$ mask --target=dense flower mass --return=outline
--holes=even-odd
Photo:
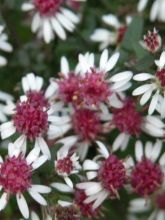
[[[41,220],[101,220],[105,219],[120,220],[165,220],[165,73],[165,49],[164,44],[165,0],[112,1],[108,0],[99,1],[81,0],[30,0],[16,1],[4,0],[0,5],[0,77],[1,86],[0,97],[0,219],[21,219],[21,213],[22,219]],[[45,198],[41,195],[50,193]],[[28,32],[30,24],[32,33]]]

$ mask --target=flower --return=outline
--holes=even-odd
[[[50,185],[52,186],[52,187],[61,192],[68,193],[72,193],[73,197],[72,201],[67,202],[69,201],[60,200],[59,199],[58,204],[63,207],[68,207],[72,208],[73,207],[77,207],[82,216],[89,218],[94,218],[99,216],[100,212],[100,207],[94,209],[92,205],[93,205],[93,202],[85,203],[84,202],[87,198],[86,194],[85,194],[84,190],[76,189],[74,189],[66,184],[60,183],[54,183]]]
[[[10,43],[8,43],[8,38],[7,34],[3,32],[4,30],[4,26],[2,25],[0,25],[0,50],[4,51],[5,52],[12,52],[13,49]],[[0,56],[0,66],[5,66],[7,63],[7,61],[5,57],[1,55]]]
[[[145,197],[151,195],[157,191],[161,186],[163,182],[164,178],[164,171],[163,167],[164,163],[164,156],[161,156],[158,163],[156,162],[158,159],[160,155],[162,147],[162,142],[158,140],[157,140],[155,144],[154,145],[150,142],[146,142],[144,149],[141,141],[137,141],[135,147],[135,155],[137,163],[134,166],[132,170],[130,180],[131,178],[131,184],[134,191],[139,195],[143,197]]]
[[[0,181],[1,191],[3,191],[0,200],[0,210],[3,210],[6,206],[8,202],[10,196],[15,195],[16,197],[17,203],[20,210],[24,218],[29,218],[29,211],[28,206],[23,194],[27,191],[33,199],[37,201],[40,204],[45,206],[47,204],[46,200],[39,194],[45,193],[49,193],[51,191],[50,187],[45,186],[41,185],[35,185],[32,183],[32,179],[33,171],[35,170],[43,164],[48,158],[48,157],[44,155],[40,156],[40,148],[36,147],[29,153],[27,157],[14,146],[14,144],[10,143],[8,147],[8,155],[3,162],[2,158],[1,157],[0,171],[1,175],[0,177]]]
[[[110,154],[109,153],[106,148],[102,142],[97,141],[97,143],[99,147],[98,152],[99,150],[100,155],[95,158],[99,158],[98,159],[92,160],[88,160],[90,159],[85,160],[83,165],[83,169],[87,171],[87,176],[88,180],[96,179],[97,180],[93,181],[79,183],[75,186],[79,189],[84,190],[85,193],[87,197],[88,198],[84,200],[85,205],[86,204],[93,202],[93,209],[97,208],[102,204],[104,200],[110,196],[112,198],[119,198],[118,190],[119,191],[122,187],[123,189],[125,182],[126,184],[127,176],[127,170],[129,166],[129,162],[128,160],[125,162],[119,159],[116,155]],[[103,158],[103,160],[100,159]]]
[[[100,44],[99,48],[102,50],[108,46],[111,45],[117,45],[121,43],[124,37],[127,30],[127,28],[131,21],[132,20],[131,17],[128,16],[126,19],[126,24],[124,24],[120,23],[119,19],[114,15],[112,14],[108,14],[110,15],[106,15],[102,16],[102,21],[107,25],[108,25],[114,29],[112,31],[106,30],[108,29],[100,28],[96,29],[92,35],[90,36],[91,40],[95,42],[99,42]]]
[[[51,92],[50,87],[45,93],[41,89],[43,84],[43,80],[41,77],[35,76],[32,73],[22,78],[22,85],[25,95],[20,97],[20,99],[15,106],[14,102],[8,106],[8,110],[12,116],[12,120],[8,122],[3,123],[0,128],[1,130],[1,135],[2,139],[5,139],[17,132],[22,135],[13,143],[18,147],[25,151],[27,143],[27,140],[35,141],[35,146],[38,146],[44,154],[50,158],[51,157],[49,148],[45,140],[45,136],[48,134],[52,134],[57,133],[53,137],[57,137],[64,133],[68,130],[68,126],[63,125],[69,120],[67,116],[58,116],[59,107],[61,108],[60,103],[55,103],[55,107],[49,100]],[[62,131],[59,129],[63,128]],[[56,131],[60,130],[60,132]]]
[[[71,103],[74,107],[78,108],[87,107],[92,107],[96,108],[102,103],[109,102],[109,98],[119,92],[124,91],[130,87],[130,83],[129,81],[132,77],[132,71],[126,71],[119,73],[115,74],[109,78],[108,74],[115,66],[119,58],[119,53],[117,52],[108,59],[108,50],[104,50],[101,55],[100,59],[100,63],[98,67],[95,64],[94,54],[86,53],[85,55],[79,54],[79,61],[76,67],[75,71],[70,71],[69,66],[67,60],[63,57],[61,61],[61,72],[62,78],[59,80],[55,80],[55,87],[57,82],[58,88],[56,93],[58,93],[60,98],[66,103],[70,104]]]
[[[122,150],[125,150],[131,137],[133,136],[138,137],[144,132],[154,137],[164,137],[165,131],[165,126],[159,116],[154,116],[146,115],[148,116],[143,116],[141,112],[136,110],[136,104],[134,100],[130,98],[125,98],[122,102],[122,106],[119,108],[114,108],[109,125],[111,130],[113,128],[111,127],[117,128],[120,132],[119,134],[114,141],[113,145],[112,146],[113,151],[117,151],[120,147]]]
[[[161,47],[162,45],[162,41],[160,35],[159,35],[157,30],[154,28],[152,32],[151,31],[147,31],[149,32],[145,35],[144,36],[143,42],[142,40],[140,43],[144,49],[145,49],[152,53],[156,53]]]
[[[38,32],[39,36],[43,36],[45,42],[48,43],[52,40],[57,36],[62,40],[66,40],[66,31],[73,32],[77,23],[79,23],[80,19],[78,15],[77,15],[69,9],[68,9],[62,6],[66,5],[64,0],[46,0],[48,1],[42,0],[32,0],[28,3],[23,3],[22,8],[23,11],[32,11],[35,13],[34,14],[31,27],[33,32]]]
[[[165,89],[164,91],[165,82],[164,78],[165,70],[165,51],[163,51],[161,55],[159,60],[155,60],[155,63],[158,68],[155,74],[145,73],[136,74],[133,78],[136,81],[143,82],[143,85],[135,89],[132,94],[135,96],[142,95],[140,102],[141,105],[145,105],[148,101],[150,98],[151,100],[151,101],[149,105],[148,114],[152,115],[154,111],[160,106],[160,112],[162,117],[165,117],[165,110],[164,112],[165,104],[165,99],[164,95]],[[154,95],[153,93],[154,91]]]
[[[69,177],[70,175],[79,173],[79,171],[81,168],[80,164],[79,163],[79,158],[74,151],[75,151],[73,144],[77,139],[77,137],[72,136],[72,140],[67,138],[63,139],[63,142],[61,141],[58,142],[63,143],[63,147],[60,148],[57,152],[57,158],[54,163],[55,165],[55,170],[57,173],[59,175],[63,177],[65,181],[68,185],[69,186],[73,188],[73,184],[70,178]]]

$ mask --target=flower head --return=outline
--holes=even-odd
[[[29,211],[26,200],[25,199],[23,195],[24,192],[28,192],[34,200],[35,200],[42,205],[47,205],[47,204],[46,200],[39,194],[45,193],[49,193],[51,191],[49,187],[41,185],[34,185],[32,179],[33,171],[35,170],[43,164],[48,158],[47,156],[40,156],[40,148],[36,147],[29,153],[27,157],[21,152],[20,151],[14,144],[10,143],[8,147],[9,154],[4,161],[3,161],[1,157],[0,171],[1,175],[0,176],[0,185],[3,191],[2,195],[0,199],[0,209],[4,209],[6,206],[8,202],[9,197],[13,195],[17,196],[16,197],[18,206],[22,214],[25,218],[29,218]]]
[[[73,32],[77,23],[78,23],[80,19],[79,19],[78,15],[77,15],[69,9],[63,7],[65,4],[65,0],[46,0],[48,1],[42,0],[32,0],[28,3],[23,3],[22,8],[22,10],[27,11],[32,11],[34,12],[34,16],[32,22],[32,31],[35,32],[39,32],[39,36],[43,36],[44,40],[46,43],[50,43],[51,39],[52,41],[56,35],[62,40],[66,40],[66,31]]]

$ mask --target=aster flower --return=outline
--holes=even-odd
[[[157,70],[155,74],[145,73],[136,74],[133,78],[136,81],[143,82],[143,84],[144,85],[140,86],[133,91],[133,95],[135,96],[142,95],[140,102],[141,105],[144,105],[149,101],[147,100],[151,99],[151,101],[149,105],[148,113],[151,115],[158,107],[159,104],[160,106],[160,112],[162,117],[165,117],[165,110],[164,112],[165,104],[165,92],[164,88],[165,84],[164,78],[165,68],[165,52],[163,51],[161,55],[159,60],[155,60],[155,63],[157,67]]]
[[[100,44],[99,48],[102,50],[108,46],[111,45],[117,45],[121,43],[127,30],[127,28],[131,21],[132,20],[130,16],[126,17],[126,21],[125,24],[120,23],[119,19],[114,15],[112,14],[108,14],[110,15],[106,15],[102,16],[102,20],[104,23],[114,29],[111,31],[103,28],[99,28],[94,31],[94,33],[90,36],[91,40],[95,42],[99,42]]]
[[[3,32],[4,30],[4,26],[2,25],[0,25],[0,50],[6,52],[11,52],[13,49],[10,43],[8,43],[8,38],[7,34]],[[3,66],[5,66],[7,63],[7,61],[5,57],[1,55],[0,56],[0,67]]]
[[[101,155],[97,156],[95,160],[85,160],[83,165],[83,169],[87,171],[87,176],[88,180],[92,180],[95,179],[95,181],[91,181],[79,183],[77,184],[77,188],[83,190],[88,198],[84,200],[85,205],[86,204],[93,202],[93,208],[95,209],[101,205],[105,199],[109,197],[113,199],[117,197],[119,199],[119,195],[118,191],[122,188],[123,188],[125,183],[126,183],[127,177],[127,173],[128,169],[130,166],[130,161],[129,160],[125,161],[120,160],[117,156],[109,154],[109,153],[103,143],[99,142],[97,142],[99,149],[98,149],[100,154]],[[102,160],[100,159],[103,158]]]
[[[145,35],[144,35],[143,39],[144,37],[143,41],[140,42],[140,43],[144,49],[145,49],[152,53],[156,53],[161,47],[162,45],[162,41],[161,37],[158,33],[158,31],[154,28],[152,32],[151,31],[147,31],[149,32]]]
[[[122,106],[119,108],[115,108],[112,112],[111,120],[110,121],[109,126],[112,131],[112,127],[117,128],[120,132],[119,134],[114,141],[113,145],[112,146],[113,151],[117,151],[120,147],[124,151],[128,145],[129,141],[132,136],[137,137],[138,137],[144,132],[154,137],[164,137],[165,131],[165,125],[162,121],[159,116],[154,116],[146,115],[148,116],[143,116],[141,112],[136,109],[136,104],[134,100],[130,98],[124,98],[126,99],[122,101]]]
[[[96,107],[105,102],[109,102],[109,98],[119,92],[124,91],[130,87],[130,83],[129,81],[132,77],[132,71],[125,71],[114,75],[109,78],[108,76],[109,72],[114,68],[119,58],[119,53],[117,52],[108,59],[108,50],[104,50],[101,55],[100,59],[100,63],[98,67],[95,65],[95,61],[94,54],[86,53],[85,55],[79,54],[79,61],[75,71],[70,71],[68,63],[66,59],[62,57],[61,64],[61,73],[63,77],[59,80],[56,80],[54,86],[58,84],[58,88],[56,92],[62,100],[66,103],[70,103],[74,106],[79,107]]]
[[[25,95],[20,97],[20,99],[16,105],[13,103],[9,105],[7,111],[11,113],[12,117],[11,121],[3,123],[0,128],[1,130],[1,135],[2,139],[5,139],[17,132],[21,135],[15,142],[16,146],[24,151],[26,150],[27,140],[35,141],[35,146],[38,146],[44,154],[50,158],[51,157],[50,153],[49,148],[45,140],[45,136],[47,135],[47,132],[52,133],[56,133],[56,131],[62,128],[64,129],[55,135],[59,136],[65,132],[65,127],[67,131],[69,129],[63,125],[69,120],[67,116],[63,116],[59,117],[58,111],[61,107],[60,103],[55,104],[53,107],[52,104],[49,100],[49,94],[51,94],[50,87],[45,93],[41,90],[43,82],[42,78],[37,76],[35,77],[32,73],[22,78],[22,85]]]
[[[73,197],[72,201],[68,201],[60,200],[58,202],[59,205],[63,207],[73,207],[71,206],[77,207],[81,215],[88,218],[97,218],[99,215],[100,211],[100,207],[99,207],[95,209],[93,207],[93,202],[85,203],[84,202],[87,198],[86,194],[85,194],[84,190],[76,189],[75,189],[71,187],[66,184],[60,183],[54,183],[50,185],[57,190],[64,193],[68,193],[73,195]]]
[[[22,8],[23,11],[33,11],[34,14],[31,27],[33,32],[38,32],[39,36],[43,36],[45,42],[48,43],[52,40],[57,36],[62,40],[66,40],[66,31],[73,32],[75,28],[76,25],[80,20],[79,16],[77,15],[69,9],[65,8],[65,1],[63,0],[46,0],[48,1],[42,0],[31,0],[31,1],[27,3],[23,3]]]
[[[60,148],[57,152],[57,158],[54,163],[55,165],[55,171],[56,171],[58,175],[62,176],[67,184],[71,187],[73,188],[73,184],[70,178],[69,177],[70,175],[79,173],[79,171],[81,168],[80,164],[79,163],[79,157],[76,155],[75,150],[73,144],[74,143],[76,142],[77,138],[76,136],[73,136],[68,138],[68,137],[63,139],[63,141],[58,141],[61,143],[63,143],[63,147]]]
[[[8,147],[8,156],[6,157],[4,161],[3,160],[1,156],[0,173],[1,173],[0,180],[1,191],[2,193],[0,200],[0,210],[3,210],[6,206],[8,202],[10,196],[15,195],[16,197],[17,203],[20,210],[24,218],[29,218],[29,211],[28,206],[23,194],[27,191],[33,199],[43,206],[47,205],[46,201],[40,194],[48,193],[52,190],[49,187],[41,185],[35,185],[32,183],[32,179],[33,171],[40,167],[48,158],[44,155],[40,156],[40,148],[36,147],[29,153],[27,157],[17,149],[14,145],[15,144],[10,143]]]
[[[137,162],[135,164],[133,168],[130,176],[132,189],[139,195],[146,198],[146,197],[151,195],[161,188],[162,185],[164,180],[164,171],[165,159],[164,161],[165,154],[161,155],[161,158],[160,155],[162,148],[162,143],[160,140],[156,140],[155,145],[148,141],[145,145],[145,147],[143,147],[143,145],[141,141],[137,141],[135,147],[135,157]]]

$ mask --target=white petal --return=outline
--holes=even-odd
[[[52,39],[53,34],[52,31],[51,25],[48,19],[44,19],[43,22],[43,33],[44,39],[46,43],[50,43],[50,42]]]
[[[94,202],[92,208],[93,206],[93,210],[94,209],[98,208],[107,197],[108,197],[109,193],[105,191],[101,192],[101,193],[97,200]]]
[[[143,85],[135,89],[132,94],[134,96],[140,95],[146,92],[151,89],[152,89],[152,84],[147,84]]]
[[[0,211],[4,209],[6,207],[7,203],[7,193],[5,193],[7,192],[3,193],[0,199]]]
[[[151,102],[149,106],[148,113],[149,115],[153,114],[153,113],[155,110],[157,106],[159,97],[159,91],[157,91],[153,96]]]
[[[56,18],[51,18],[51,23],[53,28],[55,32],[59,37],[60,38],[63,40],[66,40],[66,35],[65,31],[61,25]]]
[[[155,78],[154,76],[148,73],[139,73],[141,74],[137,74],[132,78],[136,81],[145,81],[150,79]]]
[[[5,66],[7,63],[6,57],[5,59],[3,56],[0,56],[0,66]]]
[[[117,29],[121,26],[121,25],[118,19],[115,15],[111,14],[107,15],[102,16],[102,20],[107,24]]]
[[[157,140],[154,146],[152,151],[151,156],[149,159],[151,159],[151,161],[155,162],[158,158],[162,149],[162,142],[158,140]]]
[[[34,170],[38,168],[45,163],[48,159],[49,158],[45,155],[40,156],[32,165],[33,169]]]
[[[66,57],[63,56],[61,59],[61,68],[60,68],[62,73],[66,76],[67,76],[70,70],[69,69],[69,65],[67,60]]]
[[[100,66],[99,64],[101,71],[103,69],[104,70],[106,66],[108,59],[108,50],[106,49],[102,52],[100,60]]]
[[[23,3],[22,7],[20,8],[24,11],[29,11],[33,9],[34,9],[34,4],[30,3]]]
[[[115,76],[112,76],[110,80],[113,82],[127,81],[126,80],[128,81],[132,78],[133,74],[131,71],[125,71],[120,73],[113,75]]]
[[[100,166],[94,161],[88,159],[84,161],[83,165],[83,169],[86,170],[98,170]]]
[[[120,133],[115,140],[112,146],[113,152],[116,151],[121,147],[126,135],[125,133]]]
[[[99,146],[98,151],[106,158],[108,158],[109,157],[109,153],[107,149],[103,143],[99,141],[96,141],[97,145]]]
[[[48,205],[47,204],[46,200],[42,197],[44,196],[41,196],[38,192],[31,189],[28,190],[28,191],[32,198],[40,204],[44,206]]]
[[[95,178],[96,176],[97,178],[98,173],[94,171],[91,171],[86,173],[88,181],[89,180],[91,180]]]
[[[31,219],[34,220],[40,220],[38,215],[33,211],[31,213]]]
[[[140,100],[140,103],[142,106],[146,104],[150,98],[152,94],[153,90],[151,89],[149,90],[143,94]]]
[[[1,132],[1,138],[4,139],[8,138],[9,137],[15,133],[16,131],[16,129],[14,125],[13,121],[9,121],[11,122],[8,122],[1,124],[0,128]]]
[[[145,8],[148,2],[148,0],[140,0],[137,7],[138,12],[142,12]]]
[[[35,146],[33,149],[33,151],[32,149],[26,158],[26,160],[28,164],[32,164],[36,159],[37,161],[37,159],[39,156],[40,152],[40,148]]]
[[[141,161],[143,156],[143,146],[141,141],[137,141],[135,147],[135,156],[137,161]]]
[[[51,188],[47,186],[41,185],[32,185],[31,188],[32,190],[37,192],[40,193],[44,193],[42,194],[46,193],[46,194],[51,192]]]
[[[73,183],[69,177],[64,177],[64,179],[66,183],[69,187],[73,188]]]
[[[41,150],[43,154],[47,156],[49,160],[50,158],[51,160],[51,156],[49,148],[47,144],[43,138],[42,137],[38,137],[37,139],[36,137],[36,148],[38,146]]]
[[[58,190],[62,192],[73,192],[73,189],[67,185],[62,183],[52,183],[51,186]]]
[[[66,17],[71,21],[74,23],[78,23],[80,20],[78,16],[76,15],[71,11],[65,8],[66,9],[62,8],[61,10]]]
[[[41,18],[39,14],[40,13],[36,13],[33,18],[32,21],[31,28],[33,33],[34,32],[35,33],[39,28],[42,22]]]
[[[105,71],[107,72],[113,69],[115,66],[119,58],[120,54],[121,53],[117,52],[111,56],[107,63]]]
[[[17,203],[20,210],[24,218],[27,218],[25,219],[29,218],[29,209],[26,201],[23,195],[21,194],[16,194]]]

